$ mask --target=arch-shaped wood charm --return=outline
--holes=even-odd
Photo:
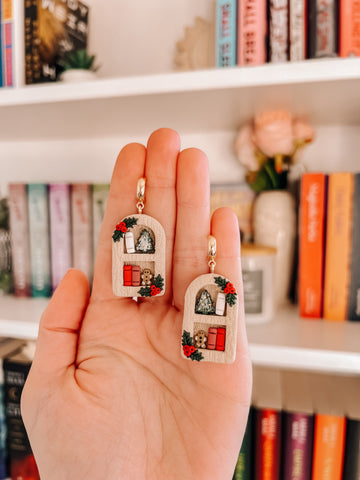
[[[238,296],[231,282],[221,275],[211,273],[197,277],[189,286],[186,292],[185,298],[181,352],[183,357],[191,360],[202,361],[209,361],[219,363],[232,363],[235,359],[236,349],[238,307]]]
[[[134,214],[126,217],[117,224],[112,237],[112,277],[113,291],[114,295],[124,297],[141,297],[160,296],[164,294],[165,290],[165,233],[163,228],[159,222],[152,217],[144,214]]]

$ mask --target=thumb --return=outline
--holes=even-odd
[[[76,360],[78,338],[83,318],[89,302],[89,283],[84,273],[78,270],[70,269],[65,275],[53,295],[48,306],[41,317],[35,356],[33,362],[31,372],[32,376],[40,374],[43,380],[47,381],[50,377],[63,374],[66,370],[74,364]]]

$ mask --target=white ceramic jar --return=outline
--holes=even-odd
[[[251,244],[243,244],[241,250],[241,259],[243,280],[245,319],[247,324],[256,324],[268,322],[273,318],[275,294],[274,288],[275,270],[275,260],[276,250],[275,248]]]

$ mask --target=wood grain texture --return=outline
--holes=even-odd
[[[226,303],[225,313],[223,316],[217,315],[207,315],[195,313],[195,307],[196,301],[202,290],[207,289],[216,305],[216,295],[223,291],[215,282],[216,277],[226,278],[219,274],[215,273],[202,275],[196,278],[189,286],[185,295],[183,326],[183,331],[189,332],[191,337],[194,337],[198,330],[204,330],[207,332],[209,327],[226,327],[225,350],[221,351],[202,349],[197,349],[204,357],[202,361],[206,361],[220,363],[231,363],[235,360],[236,352],[237,324],[238,312],[238,296],[235,305],[231,306]],[[184,358],[189,360],[190,358],[185,356],[181,346],[181,353]]]
[[[155,244],[155,253],[126,253],[124,237],[117,242],[112,239],[112,278],[113,292],[115,296],[124,297],[140,297],[139,291],[142,286],[124,286],[123,275],[123,265],[139,265],[141,269],[150,268],[154,278],[160,274],[164,281],[164,286],[161,292],[157,296],[164,295],[166,286],[165,271],[165,233],[163,228],[159,222],[152,217],[144,214],[134,214],[126,216],[122,221],[126,218],[131,217],[138,219],[138,224],[128,230],[134,234],[135,244],[143,228],[147,228],[150,232]]]

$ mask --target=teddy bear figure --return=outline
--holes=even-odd
[[[151,284],[151,283],[153,276],[150,269],[145,269],[142,271],[141,278],[141,285],[146,286],[152,285]]]
[[[206,347],[207,338],[206,333],[204,330],[199,330],[194,337],[195,343],[195,347],[197,348],[201,348],[205,349]]]

